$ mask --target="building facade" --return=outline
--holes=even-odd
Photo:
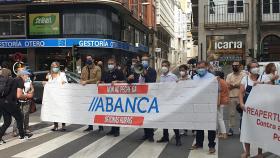
[[[91,1],[85,0],[63,0],[29,0],[23,1],[11,0],[8,2],[2,2],[0,6],[0,57],[1,61],[6,60],[13,61],[14,54],[20,54],[24,57],[23,61],[28,63],[32,70],[36,71],[48,69],[52,61],[60,61],[62,65],[71,68],[73,63],[73,57],[77,58],[77,60],[82,59],[87,54],[91,54],[98,60],[106,61],[109,57],[115,57],[122,66],[128,66],[131,56],[140,56],[151,51],[150,46],[150,39],[149,37],[151,30],[155,30],[155,3],[151,0],[95,0]]]
[[[220,66],[225,66],[236,60],[243,61],[244,64],[254,58],[263,61],[280,61],[280,55],[279,49],[280,41],[280,36],[279,32],[280,24],[280,0],[209,0],[201,1],[193,0],[193,24],[194,26],[192,30],[195,42],[198,46],[199,60],[215,61],[219,62]]]

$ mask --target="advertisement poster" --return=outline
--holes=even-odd
[[[240,61],[244,60],[245,56],[245,43],[246,35],[231,35],[219,36],[213,35],[215,36],[208,36],[206,37],[207,43],[207,61],[218,61],[223,62]]]
[[[60,24],[59,13],[38,13],[34,14],[29,14],[29,34],[32,35],[56,35],[60,34]]]

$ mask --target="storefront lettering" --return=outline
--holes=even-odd
[[[85,41],[87,40],[83,41],[84,40],[80,41],[79,42],[79,46],[82,47],[108,47],[109,46],[109,42],[105,40],[101,40],[91,41]]]
[[[220,49],[240,49],[244,46],[243,45],[242,41],[232,41],[228,42],[215,42],[215,50]]]
[[[7,41],[3,41],[5,42],[0,42],[0,47],[11,47],[9,48],[18,47],[22,47],[22,46],[21,42],[17,41],[13,41],[9,42]]]
[[[25,41],[24,45],[26,46],[24,47],[41,47],[45,46],[45,42],[43,41]]]

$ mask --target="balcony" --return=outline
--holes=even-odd
[[[239,27],[237,28],[248,27],[249,25],[249,6],[246,2],[246,4],[240,5],[227,5],[229,4],[222,5],[218,5],[212,4],[214,5],[208,5],[204,6],[204,16],[205,28],[211,29],[220,28],[234,28]]]
[[[262,24],[275,24],[280,23],[280,4],[279,2],[277,3],[265,3],[261,4],[262,18],[261,17],[262,21]]]

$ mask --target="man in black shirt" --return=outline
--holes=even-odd
[[[119,83],[123,83],[125,82],[125,78],[123,72],[121,70],[117,69],[116,64],[116,60],[114,58],[110,58],[108,61],[108,71],[104,73],[104,75],[102,77],[102,82],[105,83],[113,83],[111,84]],[[107,135],[114,135],[115,137],[119,136],[120,132],[120,128],[118,127],[112,127],[110,132],[107,133]]]
[[[12,117],[13,116],[17,122],[17,126],[19,130],[20,139],[23,140],[30,138],[33,134],[25,134],[23,128],[23,120],[22,115],[20,109],[17,105],[17,101],[18,99],[25,100],[29,98],[32,98],[32,94],[26,93],[28,94],[23,94],[24,85],[24,81],[28,78],[29,72],[25,70],[23,70],[18,72],[18,77],[14,79],[10,78],[7,83],[10,90],[6,97],[2,98],[0,98],[0,109],[1,109],[3,113],[4,123],[0,129],[0,145],[6,142],[2,140],[2,138],[8,127],[10,126]]]
[[[129,76],[128,77],[128,83],[152,83],[156,82],[157,74],[155,69],[149,66],[149,57],[147,55],[143,55],[142,58],[142,62],[141,62],[144,68],[143,74],[136,74],[135,72]],[[154,129],[152,128],[144,128],[144,135],[141,140],[146,140],[147,138],[150,142],[154,142],[154,137],[153,139],[154,133]]]

